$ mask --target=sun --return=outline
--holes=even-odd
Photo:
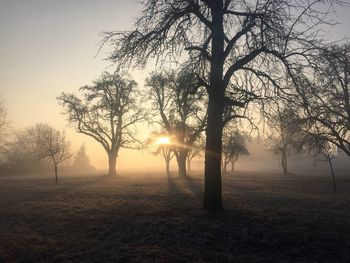
[[[170,144],[170,138],[168,137],[159,137],[156,142],[158,144]]]

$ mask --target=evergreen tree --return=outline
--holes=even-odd
[[[86,153],[86,149],[85,144],[82,144],[82,145],[78,151],[77,152],[74,159],[73,166],[74,168],[85,169],[83,170],[91,169],[93,168],[90,163],[90,162],[89,158]]]

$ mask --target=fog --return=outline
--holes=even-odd
[[[273,154],[268,148],[268,144],[257,140],[248,144],[250,155],[241,157],[237,163],[237,170],[250,171],[256,171],[282,173],[282,168],[280,162],[279,157]],[[330,173],[328,163],[320,157],[315,157],[302,153],[292,153],[288,158],[288,169],[291,174],[310,174],[315,175],[322,174],[322,175]],[[336,172],[345,175],[349,175],[350,167],[350,159],[340,150],[333,161]]]
[[[0,0],[0,262],[286,262],[350,262],[350,14],[350,0],[217,0],[213,1],[173,0],[162,1],[114,0]]]
[[[258,139],[251,139],[247,145],[249,156],[241,156],[235,164],[235,171],[232,171],[230,165],[228,165],[228,175],[233,177],[236,173],[245,172],[257,172],[258,174],[271,173],[282,176],[282,169],[279,157],[273,154],[269,147],[268,143]],[[117,163],[117,172],[118,176],[135,177],[139,176],[152,178],[155,177],[166,177],[165,168],[165,163],[160,156],[156,156],[148,149],[139,151],[135,151],[128,150],[126,156],[121,156]],[[53,170],[52,164],[48,161],[37,161],[34,156],[26,155],[28,156],[15,156],[18,158],[10,160],[16,164],[9,165],[8,160],[4,160],[4,155],[0,167],[1,175],[19,175],[31,177],[50,177]],[[314,176],[323,175],[330,176],[330,168],[328,162],[324,160],[321,156],[311,156],[305,153],[301,153],[293,152],[288,157],[288,170],[291,175],[307,175]],[[64,163],[60,169],[60,176],[65,177],[88,176],[103,176],[108,173],[107,158],[104,156],[99,156],[87,155],[88,162],[78,167],[74,165],[74,161],[76,153],[72,157],[68,162]],[[342,151],[339,151],[332,161],[336,175],[349,176],[350,166],[349,157],[345,155]],[[194,158],[191,162],[191,170],[188,170],[188,174],[198,177],[202,177],[204,172],[204,164],[203,151],[201,155]],[[177,176],[178,169],[175,158],[170,162],[170,169],[172,176]],[[96,167],[91,164],[97,163],[96,159],[101,161],[100,166]],[[101,150],[100,154],[105,155]],[[132,157],[132,161],[128,160]]]

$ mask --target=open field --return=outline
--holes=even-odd
[[[338,194],[332,194],[332,182],[330,177],[323,177],[292,175],[287,176],[248,172],[225,176],[223,182],[223,194],[225,211],[219,215],[211,215],[202,210],[202,179],[195,177],[185,179],[150,176],[146,174],[132,175],[125,174],[117,178],[97,177],[63,177],[59,185],[55,185],[52,177],[43,178],[4,176],[0,178],[0,262],[350,262],[350,177],[338,178]]]

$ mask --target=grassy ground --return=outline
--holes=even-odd
[[[132,177],[125,175],[118,178],[96,177],[62,178],[59,185],[53,185],[53,178],[0,177],[0,262],[350,262],[350,179],[338,179],[338,193],[333,195],[331,178],[294,175],[287,176],[252,173],[239,173],[225,176],[223,182],[223,195],[225,211],[218,215],[211,215],[202,210],[202,197],[203,181],[197,178],[181,179],[175,177],[171,179],[142,176]]]

